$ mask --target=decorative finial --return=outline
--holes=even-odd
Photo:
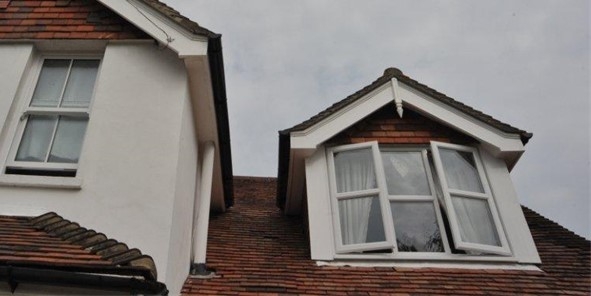
[[[403,116],[403,110],[402,101],[400,100],[396,100],[395,105],[396,103],[396,108],[397,112],[401,119]]]

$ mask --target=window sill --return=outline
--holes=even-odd
[[[543,272],[540,268],[533,264],[520,264],[515,261],[511,262],[507,261],[496,261],[474,260],[461,262],[457,260],[453,261],[437,260],[387,260],[371,260],[366,258],[357,260],[347,259],[338,259],[334,261],[316,261],[317,266],[327,266],[342,267],[346,266],[353,267],[390,267],[398,270],[407,269],[427,268],[450,269],[478,269],[501,270],[517,270],[536,271]]]
[[[335,260],[354,260],[381,263],[389,263],[384,261],[399,262],[432,262],[434,263],[445,262],[457,264],[469,264],[474,262],[479,263],[483,262],[496,263],[517,263],[518,261],[514,256],[475,256],[456,254],[449,254],[445,253],[441,254],[425,253],[408,253],[402,254],[400,253],[395,255],[391,254],[343,254],[335,255]]]
[[[82,188],[82,179],[75,177],[59,177],[39,176],[17,175],[10,175],[2,174],[0,177],[0,186],[11,187],[21,187],[44,188],[67,189],[71,189],[78,190]]]

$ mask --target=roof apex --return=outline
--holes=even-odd
[[[402,71],[399,69],[394,67],[390,67],[386,69],[385,68],[383,76],[388,76],[403,75]]]
[[[506,133],[519,135],[523,144],[526,144],[533,134],[499,121],[491,116],[464,104],[428,86],[417,81],[406,75],[399,69],[395,67],[389,67],[384,70],[383,75],[370,84],[342,100],[336,103],[307,120],[287,129],[280,131],[280,134],[288,134],[292,132],[304,131],[322,121],[338,111],[360,99],[374,90],[395,78],[400,82],[445,104],[477,120]]]

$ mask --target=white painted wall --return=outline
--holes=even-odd
[[[19,90],[19,86],[24,79],[24,73],[27,68],[32,56],[33,48],[32,44],[4,44],[0,46],[0,143],[4,142],[7,137],[12,137],[12,135],[8,136],[7,131],[6,123],[11,111],[15,105],[13,100],[17,95],[17,91]]]
[[[169,290],[171,295],[179,295],[190,269],[191,259],[191,249],[194,201],[197,191],[196,185],[198,164],[198,147],[193,118],[192,110],[190,101],[186,99],[183,105],[181,132],[179,142],[179,155],[177,165],[176,178],[176,187],[172,218],[171,236],[169,242],[168,264],[165,281]]]
[[[335,255],[334,247],[335,245],[333,231],[333,220],[330,202],[329,180],[328,173],[328,164],[324,147],[322,145],[313,155],[306,159],[305,163],[306,171],[306,181],[309,227],[311,258],[314,260],[333,260]]]
[[[188,272],[192,210],[196,178],[197,150],[194,128],[191,121],[187,76],[183,61],[170,50],[162,50],[152,43],[109,43],[106,48],[96,87],[95,96],[79,164],[80,189],[52,188],[37,188],[25,185],[15,186],[0,185],[0,215],[35,215],[54,210],[65,218],[138,248],[155,259],[159,281],[166,281],[172,295],[177,294]],[[0,44],[0,126],[3,130],[0,146],[4,151],[14,135],[14,125],[6,120],[7,108],[12,105],[14,99],[29,100],[15,96],[15,89],[31,53],[32,45],[19,46]],[[5,159],[0,159],[0,164],[4,169]]]
[[[496,158],[489,153],[484,149],[479,149],[486,174],[505,233],[513,253],[520,263],[532,263],[537,264],[541,263],[536,247],[526,220],[521,207],[517,194],[506,165],[502,159]]]

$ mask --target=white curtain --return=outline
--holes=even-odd
[[[445,173],[446,178],[449,188],[482,193],[484,192],[481,181],[479,177],[477,169],[474,163],[473,156],[471,152],[456,151],[447,149],[440,149],[440,153]]]
[[[92,95],[98,70],[99,60],[75,60],[73,63],[70,75],[65,89],[63,101],[61,107],[88,108]]]
[[[450,196],[460,232],[461,240],[465,242],[489,245],[500,246],[500,242],[487,200],[483,199],[464,197]],[[484,192],[482,182],[481,182],[472,152],[458,151],[448,149],[439,149],[444,172],[449,189],[458,189],[470,192]],[[435,177],[436,181],[437,196],[441,199],[442,194],[439,190],[440,185]],[[437,173],[433,170],[434,175]]]
[[[342,152],[335,156],[335,168],[337,188],[338,193],[357,191],[367,189],[375,188],[377,183],[374,168],[372,154],[369,148],[364,150]],[[365,243],[367,238],[369,219],[373,197],[361,197],[339,201],[339,212],[341,227],[342,241],[344,245],[350,244]]]
[[[478,199],[468,198],[452,197],[452,201],[458,222],[462,239],[462,241],[487,245],[500,246],[500,242],[490,212],[487,201]]]
[[[80,155],[82,143],[87,125],[88,119],[62,116],[59,121],[51,150],[49,155],[48,162],[67,163],[77,163]]]
[[[51,141],[53,130],[56,124],[57,116],[35,116],[31,115],[28,120],[27,125],[23,134],[16,157],[16,161],[44,162]]]
[[[391,195],[430,195],[430,190],[424,167],[421,152],[382,152],[382,157],[384,166],[384,170],[388,187],[388,193]]]

